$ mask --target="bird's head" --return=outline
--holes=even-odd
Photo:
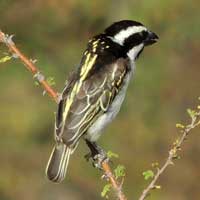
[[[158,41],[158,36],[153,32],[147,29],[144,25],[139,22],[128,20],[124,20],[122,21],[116,22],[107,28],[105,30],[105,34],[114,42],[122,46],[123,50],[128,57],[132,60],[135,61],[139,56],[143,50],[145,46],[151,45],[156,42]]]

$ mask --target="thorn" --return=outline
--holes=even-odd
[[[45,79],[43,74],[41,74],[38,70],[38,72],[34,74],[33,78],[35,78],[40,82],[41,82]]]
[[[37,61],[37,59],[30,59],[30,60],[34,65]]]
[[[12,39],[14,36],[15,35],[9,35],[11,36],[7,35],[5,37],[5,42],[10,45],[14,45],[14,43]]]
[[[42,94],[44,97],[46,93],[45,89]]]
[[[155,186],[151,189],[161,189],[161,186],[159,185],[153,185]]]

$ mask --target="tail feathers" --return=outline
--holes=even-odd
[[[46,168],[46,174],[49,180],[59,183],[60,182],[65,178],[66,173],[69,160],[70,156],[72,153],[72,149],[68,147],[64,144],[62,143],[58,143],[60,144],[56,144],[54,147],[50,157]]]

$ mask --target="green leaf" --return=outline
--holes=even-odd
[[[4,63],[10,60],[12,57],[7,55],[7,56],[4,57],[0,59],[0,63]]]
[[[149,180],[147,179],[152,178],[154,177],[154,172],[152,170],[148,170],[146,171],[145,171],[141,174],[143,175],[145,180]]]
[[[155,185],[155,189],[161,189],[161,186],[159,185]]]
[[[47,77],[47,79],[46,80],[49,85],[52,86],[56,84],[54,78],[55,77]]]
[[[116,179],[118,179],[120,177],[124,177],[125,175],[125,167],[123,165],[119,165],[115,168],[117,169],[114,169],[114,171]]]
[[[118,154],[111,152],[113,151],[108,151],[107,154],[108,159],[109,158],[114,158],[112,157],[117,158],[120,156]]]
[[[197,114],[196,111],[191,109],[187,109],[187,112],[191,118],[194,118],[196,115]]]
[[[36,81],[38,80],[34,81],[34,83],[37,87],[38,86],[40,85],[38,81]]]
[[[103,197],[107,197],[105,198],[108,199],[108,193],[110,190],[112,186],[111,184],[106,184],[103,189],[101,193],[102,198]]]
[[[177,123],[176,126],[176,128],[182,128],[182,130],[185,126],[183,124],[179,123]]]

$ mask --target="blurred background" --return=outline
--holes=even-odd
[[[19,48],[29,57],[38,60],[37,65],[46,76],[54,76],[56,83],[55,89],[62,91],[68,73],[79,64],[82,53],[90,37],[100,32],[114,21],[129,19],[140,21],[159,35],[160,39],[157,44],[145,49],[137,64],[136,76],[129,86],[126,100],[118,117],[105,131],[104,135],[98,142],[107,150],[111,150],[120,156],[118,160],[114,160],[114,164],[122,163],[126,168],[126,176],[124,186],[124,190],[129,199],[137,199],[142,190],[147,183],[142,176],[142,172],[151,168],[151,162],[163,163],[168,153],[169,147],[179,135],[175,127],[176,122],[190,122],[186,112],[187,107],[193,108],[197,105],[200,94],[200,38],[200,14],[198,1],[174,0],[163,1],[157,0],[109,0],[94,1],[72,0],[33,0],[22,0],[18,1],[8,0],[0,0],[0,29],[7,33],[15,35],[14,40]],[[88,151],[83,141],[70,160],[67,179],[61,184],[53,184],[46,179],[44,171],[53,145],[54,114],[57,105],[47,96],[42,96],[42,89],[34,84],[33,77],[17,59],[0,65],[0,138],[0,200],[7,200],[55,200],[101,200],[100,193],[105,182],[99,179],[102,174],[85,161],[84,156]],[[162,189],[153,193],[149,200],[155,200],[159,199],[166,200],[173,199],[180,200],[193,199],[200,199],[200,169],[200,129],[197,128],[192,134],[187,141],[181,154],[182,159],[176,162],[175,167],[170,167],[160,180]],[[6,48],[0,43],[0,58],[7,52]]]

